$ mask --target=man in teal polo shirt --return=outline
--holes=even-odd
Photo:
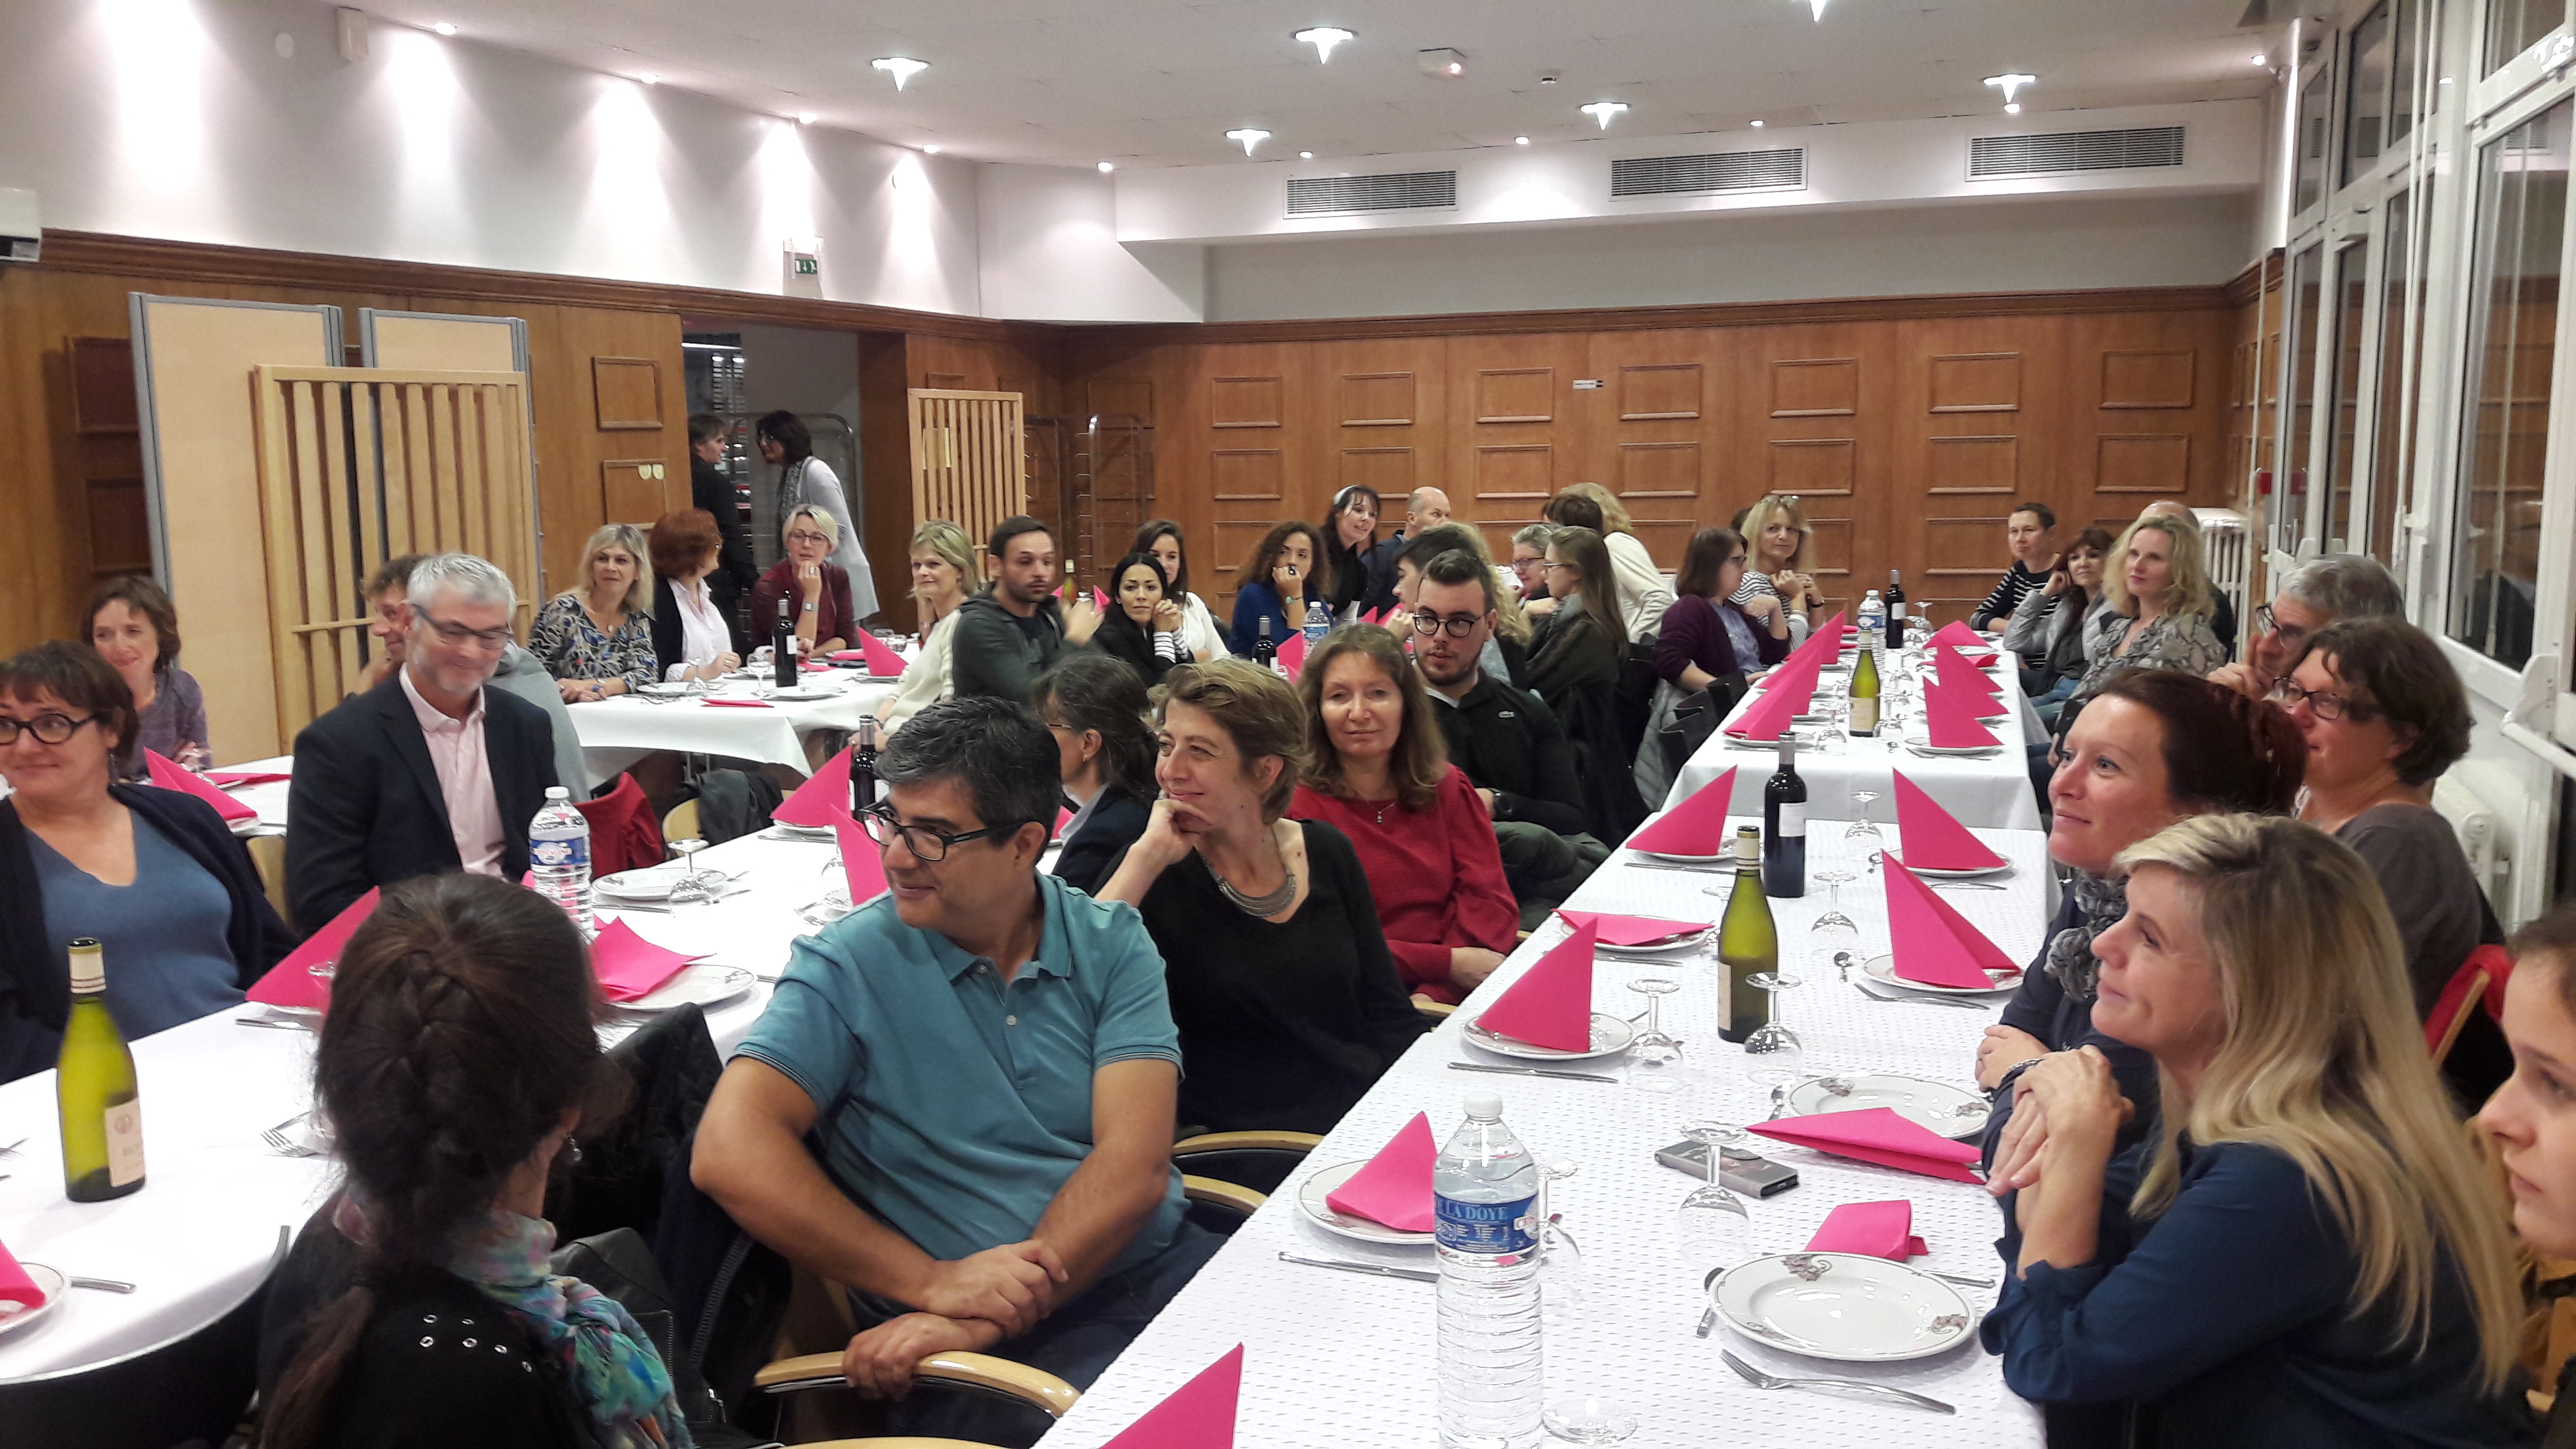
[[[1181,1176],[1170,1163],[1180,1056],[1159,956],[1132,907],[1100,903],[1035,870],[1061,799],[1056,748],[1041,720],[1020,703],[964,697],[928,707],[907,724],[879,760],[888,799],[862,822],[881,845],[891,892],[796,945],[769,1008],[728,1065],[697,1132],[692,1176],[745,1230],[801,1267],[850,1287],[868,1326],[850,1342],[843,1370],[863,1393],[901,1398],[919,1357],[958,1349],[1010,1356],[1086,1387],[1221,1242],[1184,1221]]]

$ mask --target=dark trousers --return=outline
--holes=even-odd
[[[1494,828],[1506,879],[1520,909],[1522,929],[1533,930],[1586,880],[1610,852],[1590,834],[1563,836],[1546,827],[1523,821],[1497,821]]]

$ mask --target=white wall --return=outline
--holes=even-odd
[[[1123,248],[1117,238],[1117,194],[1111,177],[1090,169],[995,164],[982,167],[978,207],[981,290],[985,315],[1028,320],[1069,321],[1199,321],[1205,310],[1205,248],[1192,244],[1141,243]]]
[[[331,7],[302,0],[0,0],[0,185],[38,190],[47,227],[774,293],[781,291],[781,242],[789,236],[820,236],[826,297],[967,314],[978,310],[976,166],[753,113],[700,97],[384,23],[374,26],[370,58],[350,66],[336,53]],[[273,48],[281,29],[294,38],[291,60]]]

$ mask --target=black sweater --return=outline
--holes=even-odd
[[[1561,724],[1546,703],[1485,673],[1474,688],[1453,704],[1441,697],[1433,700],[1450,758],[1477,786],[1496,792],[1491,814],[1496,821],[1525,821],[1568,836],[1588,830],[1574,757]]]

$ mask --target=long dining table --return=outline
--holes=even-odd
[[[566,706],[591,771],[604,781],[651,752],[664,750],[734,758],[780,765],[802,774],[810,768],[803,740],[818,729],[855,730],[861,718],[892,696],[896,683],[859,670],[834,668],[805,674],[798,689],[783,697],[767,680],[744,675],[730,676],[712,689],[683,693],[671,686],[654,686],[651,694],[631,694]]]

